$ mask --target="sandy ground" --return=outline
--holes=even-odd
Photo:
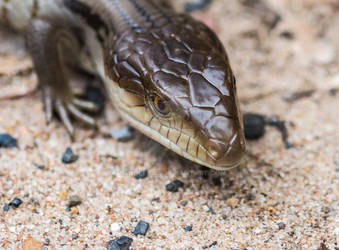
[[[100,132],[78,126],[76,142],[72,143],[62,125],[55,119],[50,125],[46,125],[39,91],[35,91],[36,79],[29,59],[19,47],[21,41],[0,33],[0,133],[9,133],[18,139],[18,149],[0,149],[0,247],[6,249],[34,248],[66,249],[105,249],[109,240],[125,235],[133,238],[133,249],[275,249],[338,249],[339,221],[339,184],[338,180],[339,166],[339,93],[334,90],[339,87],[339,2],[335,0],[266,0],[272,11],[261,12],[257,7],[249,7],[236,0],[221,1],[216,0],[207,10],[193,14],[207,23],[217,32],[227,49],[237,78],[240,101],[243,112],[255,112],[270,116],[276,115],[286,122],[293,148],[286,150],[280,136],[275,128],[268,128],[264,137],[257,141],[248,142],[248,153],[240,167],[227,172],[204,172],[197,166],[179,160],[164,150],[156,157],[139,142],[142,136],[136,133],[136,139],[126,143],[119,142],[105,135],[109,130],[125,126],[108,103],[103,115],[99,116]],[[80,158],[74,164],[66,165],[61,162],[61,157],[69,145]],[[132,232],[139,220],[147,221],[150,226],[146,236],[134,236]],[[166,192],[165,185],[175,179],[181,180],[186,185],[176,193]],[[3,211],[2,207],[17,197],[24,202],[19,208]],[[68,212],[66,208],[71,195],[78,195],[82,202]],[[136,180],[133,175],[144,169],[148,169],[148,178]],[[305,97],[297,99],[292,97],[305,91],[310,93]],[[272,22],[276,13],[280,16],[280,20],[275,26]],[[18,95],[27,95],[21,98],[7,99]],[[182,8],[182,1],[177,1],[177,7]],[[188,226],[193,226],[191,231],[184,230]]]

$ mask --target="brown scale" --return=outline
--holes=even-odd
[[[223,47],[211,30],[187,16],[179,15],[173,22],[157,28],[153,27],[139,34],[132,31],[128,31],[111,44],[110,54],[116,54],[119,61],[113,64],[111,58],[106,58],[106,69],[114,81],[119,82],[122,75],[126,76],[133,72],[120,71],[118,65],[127,60],[141,76],[141,82],[148,93],[155,92],[162,98],[168,102],[172,110],[193,123],[196,129],[201,131],[205,141],[205,148],[211,147],[212,155],[217,165],[219,159],[222,159],[230,144],[237,150],[234,154],[236,159],[244,150],[244,141],[241,127],[236,98],[236,92],[233,75],[229,65],[227,56]],[[127,58],[127,51],[121,50],[121,46],[128,47],[130,51],[135,51]],[[141,50],[137,41],[143,41]],[[132,84],[128,88],[134,88]],[[129,80],[124,77],[124,81]]]

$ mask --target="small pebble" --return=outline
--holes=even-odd
[[[34,197],[32,197],[31,199],[30,197],[29,204],[31,204],[35,206],[40,206],[40,203],[38,199]]]
[[[211,248],[217,245],[217,241],[212,242],[210,245],[208,245],[203,247],[203,249],[206,249]]]
[[[124,127],[115,130],[111,130],[110,133],[110,134],[112,137],[113,138],[120,141],[125,142],[132,140],[134,137],[134,129],[128,126],[124,126]]]
[[[187,205],[187,201],[183,200],[181,202],[180,200],[180,204],[183,206],[186,206]]]
[[[79,238],[79,235],[77,233],[73,233],[72,236],[72,240],[75,240]]]
[[[9,208],[10,208],[8,203],[7,203],[3,206],[3,210],[7,212],[8,210],[9,212]]]
[[[139,221],[133,232],[134,235],[146,235],[147,231],[149,227],[149,223],[143,221]]]
[[[158,197],[154,198],[150,201],[153,202],[160,202],[160,198]]]
[[[69,203],[67,205],[67,210],[70,211],[72,207],[76,206],[81,204],[82,200],[81,199],[78,195],[72,195],[69,199]]]
[[[9,204],[9,206],[11,206],[15,208],[17,208],[22,204],[22,200],[18,198],[14,198]]]
[[[206,167],[202,166],[201,165],[200,169],[202,173],[202,178],[207,180],[209,177],[209,175],[210,169]]]
[[[148,175],[148,170],[142,170],[142,171],[138,173],[135,175],[135,179],[143,179],[147,177]]]
[[[51,241],[49,238],[45,238],[45,240],[44,245],[46,246],[50,245],[48,244],[52,242]]]
[[[42,164],[35,163],[33,164],[37,169],[44,170],[46,169],[46,166]]]
[[[71,148],[69,147],[68,147],[63,155],[62,160],[63,163],[65,164],[69,164],[73,163],[78,160],[78,156],[74,154]]]
[[[98,108],[98,112],[96,113],[100,113],[103,111],[105,102],[105,96],[100,88],[96,87],[87,87],[85,93],[84,99],[89,101],[95,103]]]
[[[247,200],[250,201],[254,200],[255,199],[255,195],[251,194],[248,194],[246,197]]]
[[[80,213],[78,208],[76,207],[70,207],[72,208],[67,207],[66,210],[71,212],[69,213],[72,215],[79,215]]]
[[[248,113],[246,115],[245,113],[243,117],[245,134],[246,139],[258,139],[262,137],[265,133],[265,124],[266,126],[265,117],[263,116],[258,114]]]
[[[8,134],[0,134],[0,147],[9,148],[17,147],[17,140],[10,135]]]
[[[190,226],[186,226],[185,229],[185,231],[192,231],[193,226],[191,224]]]
[[[295,36],[294,35],[291,31],[283,31],[280,33],[280,37],[282,37],[286,39],[290,40],[294,39]]]
[[[189,13],[192,12],[205,9],[212,1],[213,0],[198,0],[200,1],[195,1],[186,3],[184,9],[185,7],[185,11]]]
[[[222,184],[220,177],[214,177],[212,180],[214,184],[214,185],[219,186],[223,185]]]
[[[175,180],[169,183],[165,186],[167,191],[174,192],[178,192],[179,188],[180,188],[184,187],[184,183],[179,180]]]
[[[45,238],[44,245],[49,245],[50,243],[50,239],[49,238]]]
[[[211,207],[209,207],[209,210],[210,214],[215,215],[216,214],[213,208]]]
[[[282,230],[286,228],[286,224],[284,222],[280,222],[276,225],[278,225],[279,230]]]
[[[118,223],[112,223],[110,227],[111,232],[116,232],[120,231],[120,224]]]
[[[108,245],[107,249],[110,250],[129,250],[131,245],[133,241],[133,239],[129,237],[125,236],[121,236],[121,237],[111,240],[108,243]]]

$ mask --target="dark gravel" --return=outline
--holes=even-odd
[[[286,224],[284,222],[280,222],[276,225],[278,225],[279,230],[282,230],[286,228]]]
[[[134,176],[136,180],[137,179],[142,179],[147,178],[148,174],[148,170],[142,170],[142,171],[138,173]]]
[[[9,148],[17,147],[17,140],[10,135],[8,134],[0,134],[0,147]]]
[[[23,203],[21,199],[18,198],[14,198],[8,205],[14,208],[17,208]]]
[[[149,227],[149,223],[143,221],[139,221],[133,232],[134,235],[146,235],[147,231]]]
[[[125,142],[132,140],[134,137],[134,129],[129,126],[125,126],[123,127],[118,129],[112,130],[111,129],[110,134],[112,137],[113,138],[120,141]]]
[[[221,186],[222,184],[221,179],[218,175],[218,177],[213,177],[212,180],[214,185],[217,186]]]
[[[69,201],[67,205],[67,210],[70,211],[71,207],[73,207],[81,204],[82,202],[81,198],[77,195],[72,195],[74,196],[70,196]]]
[[[246,139],[252,140],[261,138],[265,133],[265,124],[266,126],[265,117],[262,115],[258,114],[248,113],[249,114],[244,114],[243,118],[244,124],[245,135]]]
[[[78,156],[74,154],[71,148],[69,147],[68,147],[63,155],[62,160],[63,163],[66,164],[70,164],[76,162],[78,160]]]
[[[208,245],[203,247],[203,249],[208,249],[213,247],[217,245],[217,241],[212,242],[210,245]]]
[[[3,211],[7,211],[5,212],[9,211],[10,206],[9,205],[7,202],[3,207]]]
[[[265,133],[265,127],[267,126],[271,126],[276,128],[281,133],[283,142],[284,142],[286,150],[287,149],[291,148],[294,146],[288,140],[288,132],[285,123],[285,121],[280,120],[277,116],[267,117],[263,116],[263,115],[251,113],[248,113],[243,115],[244,127],[245,135],[246,139],[251,140],[253,140],[261,138]]]
[[[86,89],[84,99],[92,102],[96,104],[98,108],[98,114],[102,113],[102,112],[104,108],[106,98],[104,94],[100,88],[96,87],[88,86]]]
[[[165,186],[167,191],[174,192],[178,192],[179,188],[183,188],[184,187],[184,183],[181,181],[176,179],[176,180],[173,181],[169,183]]]
[[[72,240],[75,240],[79,238],[79,235],[77,233],[73,233],[72,236]]]
[[[110,250],[129,250],[131,245],[133,241],[133,239],[129,237],[125,236],[121,236],[121,237],[111,240],[108,243],[108,245],[107,249]]]

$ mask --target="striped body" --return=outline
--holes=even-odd
[[[168,11],[164,11],[160,6],[168,6],[165,1],[159,0],[70,0],[0,0],[0,22],[8,24],[15,29],[20,31],[25,29],[30,20],[37,17],[45,17],[51,19],[55,19],[73,25],[78,25],[82,22],[95,29],[104,28],[99,26],[105,26],[107,32],[114,31],[119,34],[129,29],[143,29],[153,25],[157,25],[169,20]]]
[[[119,35],[129,29],[136,29],[141,30],[157,23],[166,22],[169,18],[167,14],[158,5],[166,5],[166,1],[161,0],[67,0],[0,0],[0,8],[1,12],[0,19],[0,23],[7,25],[19,32],[24,33],[26,28],[33,18],[45,18],[60,23],[65,26],[81,30],[85,46],[82,57],[83,66],[89,70],[93,70],[99,75],[106,85],[107,89],[111,90],[111,82],[107,77],[105,73],[103,55],[104,44],[108,39],[109,36]],[[91,68],[87,67],[91,64]],[[112,94],[109,95],[113,98]]]

